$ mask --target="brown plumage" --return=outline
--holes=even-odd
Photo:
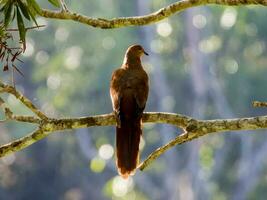
[[[122,177],[126,178],[130,175],[133,175],[138,164],[139,160],[139,148],[140,138],[142,134],[141,123],[142,114],[145,107],[148,95],[149,86],[148,83],[148,78],[147,74],[143,68],[141,62],[141,56],[145,54],[148,55],[140,45],[132,45],[127,49],[122,66],[113,72],[110,87],[110,93],[114,112],[117,120],[116,133],[116,161],[118,172]]]

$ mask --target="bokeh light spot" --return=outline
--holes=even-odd
[[[160,22],[162,23],[157,24],[157,32],[160,36],[164,37],[168,37],[172,32],[172,27],[169,22]]]
[[[237,16],[237,12],[235,8],[226,8],[223,13],[221,17],[220,23],[221,27],[225,29],[229,29],[233,26],[235,25]]]
[[[59,27],[56,31],[55,34],[55,38],[56,40],[61,42],[66,41],[69,35],[69,31],[67,29],[63,27]]]
[[[90,168],[93,172],[98,173],[102,172],[104,170],[105,166],[106,165],[105,160],[102,159],[98,157],[96,157],[92,159],[90,163]]]
[[[56,74],[52,74],[48,76],[47,81],[47,85],[50,89],[54,90],[58,89],[61,83],[61,79],[60,75]]]
[[[113,155],[114,154],[114,150],[112,146],[109,144],[102,144],[104,145],[100,145],[102,146],[100,147],[98,152],[100,157],[106,160],[110,159]]]
[[[207,23],[207,20],[205,16],[200,14],[196,15],[193,17],[193,24],[196,28],[201,29],[205,27]]]
[[[114,195],[118,197],[122,197],[126,195],[127,193],[128,192],[133,189],[134,183],[133,184],[133,180],[130,176],[128,179],[123,179],[122,177],[118,176],[116,176],[113,180],[112,187],[112,191]]]
[[[238,70],[238,64],[236,60],[232,59],[228,60],[227,60],[225,64],[225,71],[230,74],[235,74]]]
[[[220,37],[214,35],[206,39],[201,40],[198,45],[199,50],[202,52],[207,54],[212,53],[216,51],[221,48],[222,42]]]
[[[81,61],[82,53],[83,55],[83,50],[78,46],[74,46],[69,48],[65,51],[65,59],[64,63],[66,68],[72,70],[74,70],[79,67]]]
[[[40,50],[42,51],[40,51],[36,54],[35,59],[38,64],[43,64],[47,63],[50,57],[46,51]]]

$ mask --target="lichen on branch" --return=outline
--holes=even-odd
[[[267,0],[245,0],[247,1],[241,0],[181,0],[160,9],[159,10],[149,14],[141,16],[123,17],[115,18],[111,19],[95,18],[83,15],[69,10],[67,11],[62,10],[60,11],[53,11],[44,9],[43,8],[39,14],[43,17],[48,18],[64,20],[70,20],[85,24],[96,28],[109,29],[125,27],[132,26],[141,26],[150,24],[158,22],[180,12],[187,9],[199,6],[210,5],[221,5],[236,6],[245,5],[243,6],[250,5],[258,5],[267,6]]]
[[[33,112],[32,116],[15,115],[11,110],[0,96],[0,106],[3,109],[6,119],[1,121],[1,124],[8,120],[16,121],[35,124],[37,125],[37,129],[33,132],[19,139],[10,142],[10,143],[0,146],[0,157],[19,151],[48,136],[51,133],[55,132],[95,126],[112,126],[117,124],[113,113],[76,118],[63,118],[61,119],[51,118],[47,116],[40,110],[27,98],[13,87],[5,84],[0,81],[0,93],[8,93],[12,95],[20,101],[25,106]],[[252,130],[263,129],[267,129],[267,115],[247,118],[225,119],[203,120],[195,119],[185,115],[171,113],[155,112],[145,112],[142,118],[143,123],[163,123],[172,125],[185,131],[165,145],[152,152],[148,157],[138,168],[142,170],[147,167],[150,163],[173,146],[187,142],[210,133],[221,133],[227,131]]]

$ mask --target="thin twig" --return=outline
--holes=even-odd
[[[68,9],[66,4],[64,0],[60,0],[60,1],[62,12],[69,12],[69,9]]]
[[[21,115],[12,115],[11,119],[16,121],[23,122],[32,123],[39,124],[43,121],[42,120],[33,116]]]
[[[7,106],[3,99],[0,96],[0,107],[2,107],[5,115],[6,119],[2,120],[2,122],[6,122],[8,120],[12,120],[22,122],[32,123],[39,124],[41,123],[41,120],[40,119],[33,116],[19,115],[14,115],[10,108],[8,107]]]
[[[253,107],[267,107],[267,102],[265,102],[253,101],[252,103]]]
[[[9,85],[6,85],[2,83],[0,85],[1,89],[0,92],[4,92],[9,93],[13,95],[19,100],[34,113],[39,117],[42,119],[48,119],[48,117],[37,108],[29,99],[24,96],[13,87]]]
[[[37,26],[27,27],[24,29],[29,30],[45,27],[47,25],[39,25]],[[20,31],[18,29],[14,28],[9,28],[11,29],[6,29],[6,31],[11,32]]]

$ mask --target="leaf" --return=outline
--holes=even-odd
[[[7,27],[9,24],[11,20],[11,19],[13,4],[10,0],[9,2],[7,2],[6,6],[5,4],[4,13],[5,17],[4,22],[5,27]]]
[[[36,13],[41,14],[41,9],[39,5],[40,4],[37,4],[35,0],[27,0],[28,7],[29,5],[31,9],[32,8]]]
[[[14,62],[17,58],[22,52],[23,51],[17,51],[13,56],[11,60],[11,62]]]
[[[24,23],[20,12],[18,6],[17,9],[17,24],[19,32],[20,40],[22,41],[23,45],[24,47],[25,45],[25,43],[26,31]],[[25,51],[25,46],[24,48]]]
[[[41,13],[41,9],[39,5],[37,4],[35,0],[25,0],[27,1],[28,11],[29,14],[31,18],[34,22],[37,27],[38,27],[38,24],[35,18],[36,13],[39,14]]]
[[[0,10],[0,12],[3,12],[5,8],[6,5],[4,5]]]
[[[2,61],[3,63],[3,60],[5,56],[6,51],[3,51],[0,56],[1,63]]]
[[[38,24],[35,18],[34,14],[30,8],[29,10],[29,14],[32,19],[37,27],[38,27]]]
[[[22,12],[22,13],[26,19],[30,20],[30,17],[28,9],[22,1],[18,1],[18,3],[19,7]]]
[[[24,77],[24,75],[13,63],[12,66],[20,75]]]
[[[15,12],[13,12],[12,20],[10,21],[13,21],[14,20],[16,16]]]
[[[60,4],[59,0],[47,0],[56,7],[60,8]]]

